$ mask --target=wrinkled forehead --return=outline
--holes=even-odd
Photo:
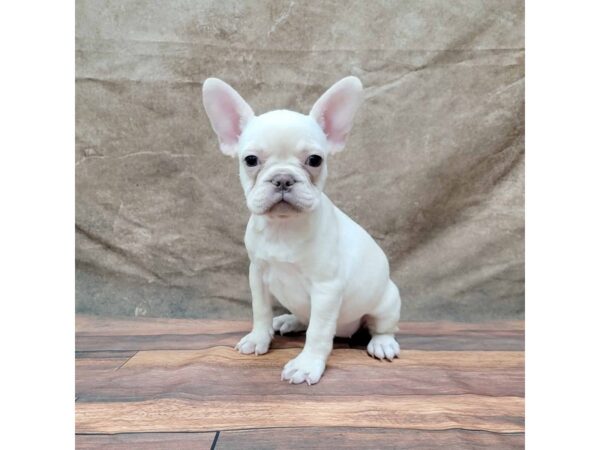
[[[283,157],[290,156],[306,150],[312,150],[325,153],[327,143],[325,134],[312,117],[288,110],[279,110],[269,112],[251,119],[241,136],[239,148],[241,155],[250,151],[265,151],[271,156],[278,156]]]

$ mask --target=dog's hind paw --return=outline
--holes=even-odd
[[[368,354],[381,360],[386,359],[390,361],[399,356],[400,350],[400,346],[392,334],[383,334],[377,335],[376,333],[372,338],[367,347]]]
[[[235,350],[237,350],[242,354],[250,354],[254,353],[256,355],[265,354],[268,350],[272,339],[272,335],[269,331],[261,332],[253,331],[241,339],[235,347]]]
[[[298,320],[295,315],[291,314],[283,314],[273,319],[273,329],[277,332],[278,330],[281,335],[287,333],[305,331],[307,328],[307,326]]]

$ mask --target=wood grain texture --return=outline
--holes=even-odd
[[[228,369],[191,367],[174,371],[154,370],[148,373],[138,372],[122,375],[120,371],[94,374],[94,379],[78,380],[77,395],[80,402],[111,401],[141,401],[158,397],[166,397],[184,399],[234,397],[242,395],[262,395],[266,393],[285,396],[301,395],[308,398],[324,395],[344,396],[352,393],[365,396],[378,395],[396,396],[416,394],[421,395],[449,395],[472,394],[487,396],[523,396],[523,375],[514,371],[498,371],[491,373],[432,370],[425,374],[422,370],[396,371],[388,369],[358,372],[354,370],[333,369],[326,372],[324,380],[315,386],[291,386],[280,380],[281,367],[270,369]]]
[[[76,432],[81,433],[162,432],[176,431],[189,432],[254,428],[340,426],[434,430],[458,428],[509,433],[524,432],[524,399],[520,397],[495,397],[471,395],[449,396],[445,395],[425,396],[383,396],[377,397],[351,396],[323,397],[306,399],[299,396],[288,398],[267,395],[255,396],[245,397],[241,396],[227,400],[177,399],[167,398],[135,402],[121,402],[79,403],[76,412]]]
[[[206,433],[148,433],[128,434],[106,435],[76,435],[76,448],[80,450],[104,449],[117,450],[163,450],[167,449],[186,450],[197,450],[210,449],[215,437],[216,433],[212,432]],[[244,448],[243,445],[237,449]]]
[[[128,358],[134,355],[138,351],[76,351],[75,354],[76,359],[86,359],[109,358]]]
[[[121,336],[174,334],[178,335],[195,334],[220,334],[245,331],[251,328],[251,321],[206,320],[188,319],[154,318],[139,317],[135,318],[104,317],[78,314],[76,318],[76,332],[80,335],[104,335]]]
[[[335,349],[328,360],[328,368],[366,366],[387,369],[389,365],[396,365],[402,367],[433,367],[451,369],[475,369],[522,368],[524,363],[524,356],[522,352],[497,351],[429,351],[407,350],[402,351],[402,357],[391,362],[371,358],[367,354],[353,349]],[[139,351],[123,365],[124,370],[139,367],[176,367],[199,363],[241,367],[247,366],[254,367],[266,367],[284,362],[298,355],[298,349],[279,349],[258,357],[242,355],[230,347],[214,347],[209,349],[199,350],[161,351]]]
[[[120,335],[127,336],[131,335],[190,334],[219,334],[235,332],[242,332],[251,329],[251,322],[236,320],[232,321],[224,320],[175,319],[165,318],[147,318],[143,317],[131,318],[107,317],[79,314],[76,318],[76,332],[80,334],[101,335]],[[430,336],[440,335],[447,336],[455,334],[478,333],[482,332],[487,335],[520,332],[524,332],[524,323],[520,321],[508,321],[477,323],[464,323],[441,321],[437,322],[400,322],[399,334],[406,334]]]
[[[78,315],[76,322],[76,348],[81,351],[120,351],[192,349],[203,349],[218,345],[233,346],[251,329],[251,323],[247,321],[228,321],[206,320],[137,318],[133,319],[101,317]],[[421,350],[475,350],[524,351],[524,334],[523,323],[519,321],[482,323],[423,322],[401,322],[397,336],[402,348]],[[302,347],[305,338],[303,333],[276,337],[272,344],[272,348],[287,348]],[[368,343],[357,340],[337,338],[335,342],[336,348],[363,347]]]
[[[221,432],[215,448],[283,449],[288,448],[524,448],[524,380],[523,323],[517,322],[484,324],[404,323],[398,337],[403,348],[400,358],[390,362],[372,359],[366,354],[364,337],[337,340],[324,377],[316,386],[291,385],[280,380],[282,366],[299,353],[304,343],[304,335],[277,336],[270,352],[260,357],[241,355],[231,348],[250,328],[249,322],[164,319],[118,319],[77,316],[76,357],[76,427],[78,448],[211,448],[216,432]]]
[[[245,331],[201,334],[153,334],[131,335],[97,335],[85,333],[78,333],[76,337],[76,348],[81,351],[118,351],[202,349],[220,345],[232,347],[252,328],[248,327]],[[444,335],[426,335],[398,334],[398,341],[403,349],[426,350],[447,350],[452,351],[473,350],[524,351],[523,332],[502,332],[497,335],[480,332]],[[305,339],[303,334],[281,336],[276,335],[272,343],[272,348],[298,348],[303,346]],[[336,338],[334,344],[335,348],[362,348],[366,347],[366,342],[354,343],[348,339]]]
[[[486,448],[497,450],[519,449],[524,447],[524,433],[506,434],[464,430],[452,430],[430,431],[402,429],[364,429],[336,427],[325,428],[316,427],[299,429],[264,429],[221,432],[218,441],[217,450],[312,450],[317,449],[350,450],[371,448],[381,450],[400,450],[404,449],[421,450],[441,449],[450,450],[481,449]]]
[[[128,358],[87,358],[83,359],[76,359],[76,373],[80,372],[99,371],[113,371],[125,364]]]
[[[129,336],[113,335],[100,336],[92,335],[80,335],[76,337],[76,348],[82,351],[124,351],[157,350],[203,349],[221,345],[233,348],[238,341],[250,330],[237,333],[212,334],[156,335],[133,335]],[[272,343],[271,348],[299,348],[303,346],[304,336],[296,335],[294,336],[277,336]],[[338,341],[335,346],[348,348],[347,341]]]
[[[191,351],[140,351],[125,363],[118,371],[107,371],[78,382],[77,391],[80,401],[116,400],[139,401],[150,399],[167,392],[174,398],[205,398],[216,396],[250,395],[257,392],[288,395],[300,392],[306,396],[359,394],[363,395],[448,394],[466,394],[512,396],[523,396],[523,356],[521,352],[439,352],[405,351],[400,358],[391,362],[372,359],[363,351],[348,349],[335,349],[329,361],[325,381],[314,386],[294,386],[280,381],[280,373],[284,364],[299,353],[300,349],[287,349],[273,350],[259,357],[242,355],[230,348],[216,347],[211,349]]]
[[[76,356],[75,365],[76,385],[83,384],[88,380],[100,379],[105,374],[114,372],[125,364],[136,352],[93,352],[89,353],[79,352]]]

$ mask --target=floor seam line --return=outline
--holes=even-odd
[[[217,430],[213,441],[211,446],[210,450],[215,450],[218,439],[220,434],[220,430]]]

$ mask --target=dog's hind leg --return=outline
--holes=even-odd
[[[367,347],[368,354],[381,360],[385,358],[391,361],[400,354],[400,347],[394,336],[395,332],[397,331],[400,318],[401,301],[399,292],[397,286],[390,280],[383,296],[382,300],[375,310],[366,316],[366,323],[372,337]]]

